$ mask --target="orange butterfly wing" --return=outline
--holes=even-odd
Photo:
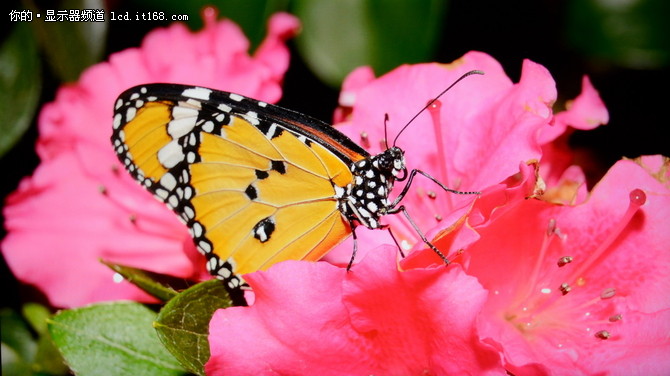
[[[317,260],[351,233],[350,225],[338,208],[338,198],[352,181],[351,164],[369,156],[364,150],[327,124],[295,112],[234,94],[202,88],[168,84],[150,84],[129,89],[120,96],[116,104],[112,141],[119,158],[134,178],[170,207],[188,226],[198,249],[208,257],[208,269],[218,277],[228,281],[232,288],[240,281],[233,276],[267,268],[275,263],[286,260]]]

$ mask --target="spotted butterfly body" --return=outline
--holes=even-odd
[[[115,105],[112,143],[120,160],[135,179],[173,210],[189,228],[197,249],[207,257],[207,269],[234,289],[240,284],[238,275],[265,269],[282,260],[317,260],[361,225],[374,229],[381,228],[380,218],[394,208],[388,197],[395,181],[407,177],[403,151],[395,146],[373,156],[330,125],[302,114],[235,94],[199,87],[170,84],[146,84],[129,89],[120,95]]]

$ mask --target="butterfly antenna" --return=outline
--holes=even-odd
[[[479,70],[474,70],[467,72],[460,77],[444,90],[434,98],[432,99],[419,111],[409,120],[396,136],[394,139],[393,144],[395,147],[396,142],[399,137],[418,116],[422,113],[428,108],[443,95],[462,80],[467,77],[474,74],[484,75],[485,73]]]

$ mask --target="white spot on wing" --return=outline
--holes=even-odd
[[[188,219],[190,219],[194,218],[195,214],[194,210],[189,206],[184,206],[183,211],[185,215]]]
[[[171,208],[175,208],[177,207],[179,203],[179,199],[175,196],[173,195],[169,197],[167,203]]]
[[[178,102],[180,106],[189,108],[193,108],[199,110],[202,108],[202,103],[200,100],[192,99],[194,98],[190,98],[185,101],[182,101]]]
[[[225,104],[220,104],[216,107],[220,110],[227,113],[230,113],[232,109],[231,107]]]
[[[182,118],[173,120],[169,122],[168,127],[168,132],[173,139],[176,139],[190,132],[194,129],[196,117],[191,117],[189,118]]]
[[[198,116],[198,110],[194,108],[180,106],[176,106],[173,108],[172,115],[173,119],[179,119],[192,117],[194,118]]]
[[[136,108],[132,107],[129,107],[126,112],[126,121],[129,122],[135,117],[136,113]]]
[[[230,93],[229,97],[233,100],[239,102],[243,100],[244,98],[244,97],[238,94]]]
[[[213,132],[214,128],[214,123],[211,121],[207,121],[203,124],[202,128],[205,132],[209,133]]]
[[[212,90],[200,87],[195,87],[184,90],[182,93],[183,96],[193,98],[204,100],[209,100]]]
[[[272,123],[268,130],[266,134],[266,136],[268,139],[272,139],[276,131],[277,127],[278,127],[276,123]]]
[[[182,147],[178,144],[176,140],[174,140],[169,143],[159,150],[157,154],[159,162],[166,168],[171,168],[175,166],[184,159],[184,155]]]
[[[121,124],[122,115],[118,113],[116,114],[115,114],[113,122],[114,129],[118,129]]]
[[[338,198],[342,198],[345,192],[344,188],[341,187],[336,185],[333,185],[335,192],[335,197]]]
[[[204,241],[200,241],[198,244],[198,247],[201,251],[202,252],[206,254],[211,252],[212,250],[211,246],[208,242]]]
[[[262,242],[268,241],[267,240],[268,238],[266,233],[265,232],[264,226],[258,226],[260,227],[256,228],[255,233],[256,237]]]
[[[155,191],[156,196],[163,200],[165,200],[168,196],[168,191],[165,191],[167,190],[161,188],[157,188]]]
[[[203,230],[202,225],[198,222],[194,222],[191,228],[192,233],[193,237],[201,237],[203,234]]]
[[[261,122],[258,119],[258,115],[256,112],[250,111],[246,113],[246,116],[244,116],[245,120],[249,121],[252,124],[256,126]]]
[[[164,187],[169,190],[173,190],[176,186],[177,185],[177,181],[173,174],[169,173],[167,173],[162,176],[160,180],[160,184]]]
[[[232,274],[232,272],[228,269],[224,267],[219,270],[219,276],[223,278],[224,279],[229,279]]]

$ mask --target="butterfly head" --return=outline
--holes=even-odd
[[[406,178],[407,172],[404,154],[404,151],[398,147],[395,146],[388,149],[374,157],[377,167],[381,173],[387,176],[391,176],[398,181],[402,181]]]
[[[390,173],[396,180],[401,181],[405,180],[407,176],[407,168],[405,165],[405,152],[397,146],[388,149],[379,155],[379,168],[384,172]]]

